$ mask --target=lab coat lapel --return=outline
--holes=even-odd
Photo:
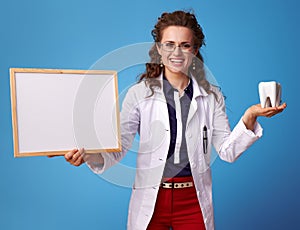
[[[205,92],[203,88],[200,88],[197,82],[193,76],[191,78],[193,82],[193,96],[190,107],[187,121],[187,125],[189,124],[191,120],[194,116],[198,108],[198,101],[200,96],[206,96],[208,95],[206,91]]]

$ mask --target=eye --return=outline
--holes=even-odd
[[[192,45],[188,43],[185,43],[181,45],[182,48],[186,50],[190,49],[192,46]]]
[[[168,42],[164,44],[166,48],[170,48],[171,49],[175,47],[175,44],[173,43]]]

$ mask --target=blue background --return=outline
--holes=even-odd
[[[162,12],[180,9],[193,9],[205,32],[207,45],[202,51],[207,65],[213,73],[227,98],[228,113],[232,127],[236,124],[247,107],[258,102],[257,84],[261,81],[274,80],[280,82],[283,88],[283,101],[287,101],[288,107],[284,113],[270,119],[264,118],[258,119],[264,128],[264,136],[232,165],[217,159],[212,166],[213,174],[213,189],[216,229],[300,229],[300,206],[299,163],[300,157],[298,144],[299,117],[298,113],[299,99],[299,79],[300,75],[299,62],[300,46],[299,15],[300,5],[298,0],[192,0],[188,1],[170,0],[135,1],[63,0],[49,0],[45,1],[33,0],[12,0],[0,2],[0,156],[0,229],[39,229],[125,229],[130,189],[112,184],[96,176],[84,165],[77,168],[66,163],[62,157],[51,158],[43,157],[13,158],[9,79],[9,67],[20,67],[78,69],[88,69],[96,61],[109,52],[121,47],[136,43],[153,41],[150,32],[158,17]],[[133,79],[120,74],[119,82],[121,86]]]

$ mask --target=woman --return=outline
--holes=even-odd
[[[224,100],[219,90],[206,80],[203,64],[203,59],[199,51],[204,43],[204,34],[194,15],[188,12],[177,11],[170,13],[163,13],[159,19],[152,32],[155,44],[150,51],[151,63],[146,63],[146,72],[140,77],[140,81],[130,88],[122,105],[121,120],[121,130],[122,152],[114,153],[101,153],[97,155],[85,155],[83,150],[74,149],[65,155],[66,160],[77,167],[84,162],[96,173],[101,173],[116,163],[120,161],[130,147],[137,132],[140,136],[140,143],[137,158],[137,166],[135,182],[133,187],[128,216],[128,229],[147,230],[171,229],[183,230],[204,229],[210,230],[214,228],[212,193],[212,183],[210,165],[211,146],[213,145],[222,159],[229,162],[233,161],[262,135],[262,129],[256,120],[258,116],[270,117],[284,110],[287,104],[272,108],[261,108],[259,104],[249,107],[235,127],[231,132],[225,110]]]

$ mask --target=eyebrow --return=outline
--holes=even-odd
[[[192,44],[192,42],[186,41],[182,42],[179,44]],[[174,44],[177,42],[171,41],[166,41],[163,43],[174,43]]]

